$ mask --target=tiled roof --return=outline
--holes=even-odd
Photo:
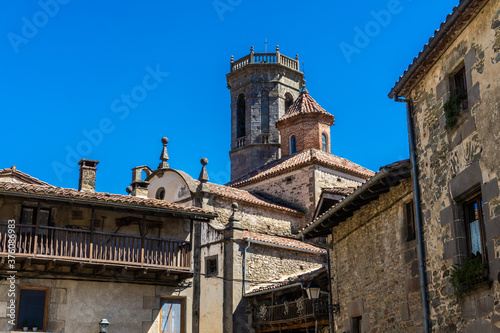
[[[314,233],[314,227],[316,226],[320,229],[325,230],[329,228],[321,224],[325,218],[332,216],[334,211],[343,210],[343,213],[351,213],[370,201],[375,199],[377,197],[372,197],[372,199],[362,199],[363,193],[370,192],[371,194],[375,193],[370,187],[380,183],[386,188],[398,185],[401,179],[410,177],[411,171],[411,165],[409,159],[406,159],[381,167],[377,173],[373,177],[369,179],[336,204],[312,221],[298,232],[307,235],[309,231],[311,234]],[[357,203],[351,203],[353,207],[348,207],[344,210],[342,209],[347,207],[349,201],[353,202],[353,198],[361,198]],[[333,216],[332,219],[335,219],[344,221],[348,217],[344,216],[338,217]]]
[[[287,156],[275,161],[270,162],[265,165],[246,174],[232,181],[226,185],[235,187],[239,187],[273,177],[277,175],[286,173],[306,166],[315,164],[320,165],[348,174],[364,179],[368,179],[375,173],[367,169],[344,158],[340,157],[315,149],[308,149],[292,155]]]
[[[171,203],[161,200],[122,195],[97,192],[85,192],[72,189],[49,186],[17,183],[0,182],[0,193],[14,193],[30,195],[41,195],[54,197],[54,199],[60,198],[65,199],[74,199],[92,202],[99,202],[113,204],[122,204],[139,207],[150,207],[189,213],[209,214],[211,216],[215,216],[214,212],[207,211],[197,207],[185,206],[175,203]]]
[[[53,186],[49,184],[38,179],[18,170],[17,170],[16,166],[12,166],[11,168],[0,169],[0,181],[9,181],[11,180],[6,180],[7,177],[17,178],[21,183],[36,184],[36,185]]]
[[[447,48],[463,30],[479,11],[488,1],[486,0],[461,0],[459,5],[453,8],[452,13],[447,15],[446,20],[440,24],[440,28],[434,31],[434,35],[430,37],[428,42],[413,60],[413,61],[395,83],[389,94],[389,98],[393,98],[403,92],[404,95],[405,86],[412,85],[420,79],[428,67],[433,65],[434,62],[445,52]]]
[[[344,195],[342,196],[346,196],[353,192],[356,189],[353,187],[335,187],[333,188],[324,188],[323,187],[322,192],[326,193]]]
[[[323,273],[326,273],[327,268],[323,267],[319,267],[311,270],[307,272],[303,272],[285,277],[275,282],[271,283],[264,283],[257,285],[250,289],[250,291],[246,293],[247,296],[251,296],[256,293],[264,291],[271,291],[285,286],[294,284],[300,282],[307,282],[312,280]]]
[[[303,216],[304,214],[299,211],[276,203],[257,194],[251,193],[251,192],[234,188],[228,186],[209,183],[210,190],[216,195],[229,199],[237,201],[249,203],[257,206],[275,209],[283,212],[290,213],[296,215]]]
[[[294,102],[289,108],[286,112],[276,123],[278,125],[279,123],[291,118],[301,115],[314,114],[329,117],[327,118],[331,120],[332,124],[334,120],[334,116],[328,112],[317,103],[309,94],[306,88],[304,87],[298,98]]]
[[[320,254],[326,254],[326,250],[316,246],[301,241],[297,239],[283,237],[265,234],[248,231],[243,231],[243,238],[248,240],[252,240],[262,242],[274,244],[276,245],[288,247],[292,249],[311,251],[316,252]]]

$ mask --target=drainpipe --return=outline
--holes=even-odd
[[[410,158],[412,167],[413,177],[413,188],[415,208],[417,234],[419,259],[420,279],[423,306],[424,324],[424,329],[425,333],[429,333],[429,312],[427,298],[426,283],[423,236],[420,200],[417,163],[416,160],[415,143],[415,139],[413,119],[411,115],[412,111],[412,104],[411,99],[400,99],[399,96],[395,95],[394,100],[397,102],[401,102],[406,103],[407,119],[409,139]]]
[[[331,249],[327,249],[327,262],[328,282],[328,286],[329,290],[328,295],[328,299],[329,307],[328,305],[329,313],[329,323],[330,333],[334,333],[334,325],[333,308],[332,291],[333,293],[332,286],[331,270],[330,253]]]

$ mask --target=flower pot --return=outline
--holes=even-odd
[[[34,327],[32,328],[33,332],[37,332],[38,330],[38,328],[36,327]]]
[[[28,331],[28,327],[23,327],[23,331],[27,332]]]

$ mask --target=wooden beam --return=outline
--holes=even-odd
[[[27,258],[27,260],[26,258],[22,264],[21,269],[24,270],[28,268],[30,265],[31,267],[31,258]]]
[[[162,270],[164,271],[157,272],[156,275],[156,279],[160,279],[170,276],[170,270]]]
[[[56,260],[52,260],[48,262],[45,265],[45,271],[51,271],[56,265]]]
[[[5,255],[4,257],[3,255],[0,259],[0,265],[3,265],[5,263],[6,259]]]
[[[77,263],[71,266],[71,273],[77,273],[81,271],[85,266],[85,264],[83,263]]]
[[[94,267],[93,274],[95,275],[100,274],[106,270],[106,265],[100,265],[95,268]]]
[[[122,276],[126,275],[128,270],[128,267],[124,267],[120,269],[117,269],[116,271],[117,273]]]
[[[143,277],[148,273],[148,269],[146,268],[144,269],[142,269],[135,272],[134,275],[135,278],[139,278]]]

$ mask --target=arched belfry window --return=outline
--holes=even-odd
[[[246,135],[245,130],[245,106],[246,102],[245,101],[245,95],[241,93],[238,97],[237,103],[236,118],[236,130],[237,138],[241,138],[245,136]]]
[[[261,96],[261,133],[266,134],[270,133],[269,132],[269,95],[267,91],[262,91]]]
[[[288,91],[285,95],[285,112],[287,112],[290,107],[293,103],[293,97]]]
[[[290,155],[294,154],[295,152],[296,154],[296,140],[295,136],[291,136],[290,139],[290,144],[289,142],[290,148]]]
[[[326,134],[323,133],[322,136],[322,151],[327,152],[328,152],[327,147],[328,143]]]

